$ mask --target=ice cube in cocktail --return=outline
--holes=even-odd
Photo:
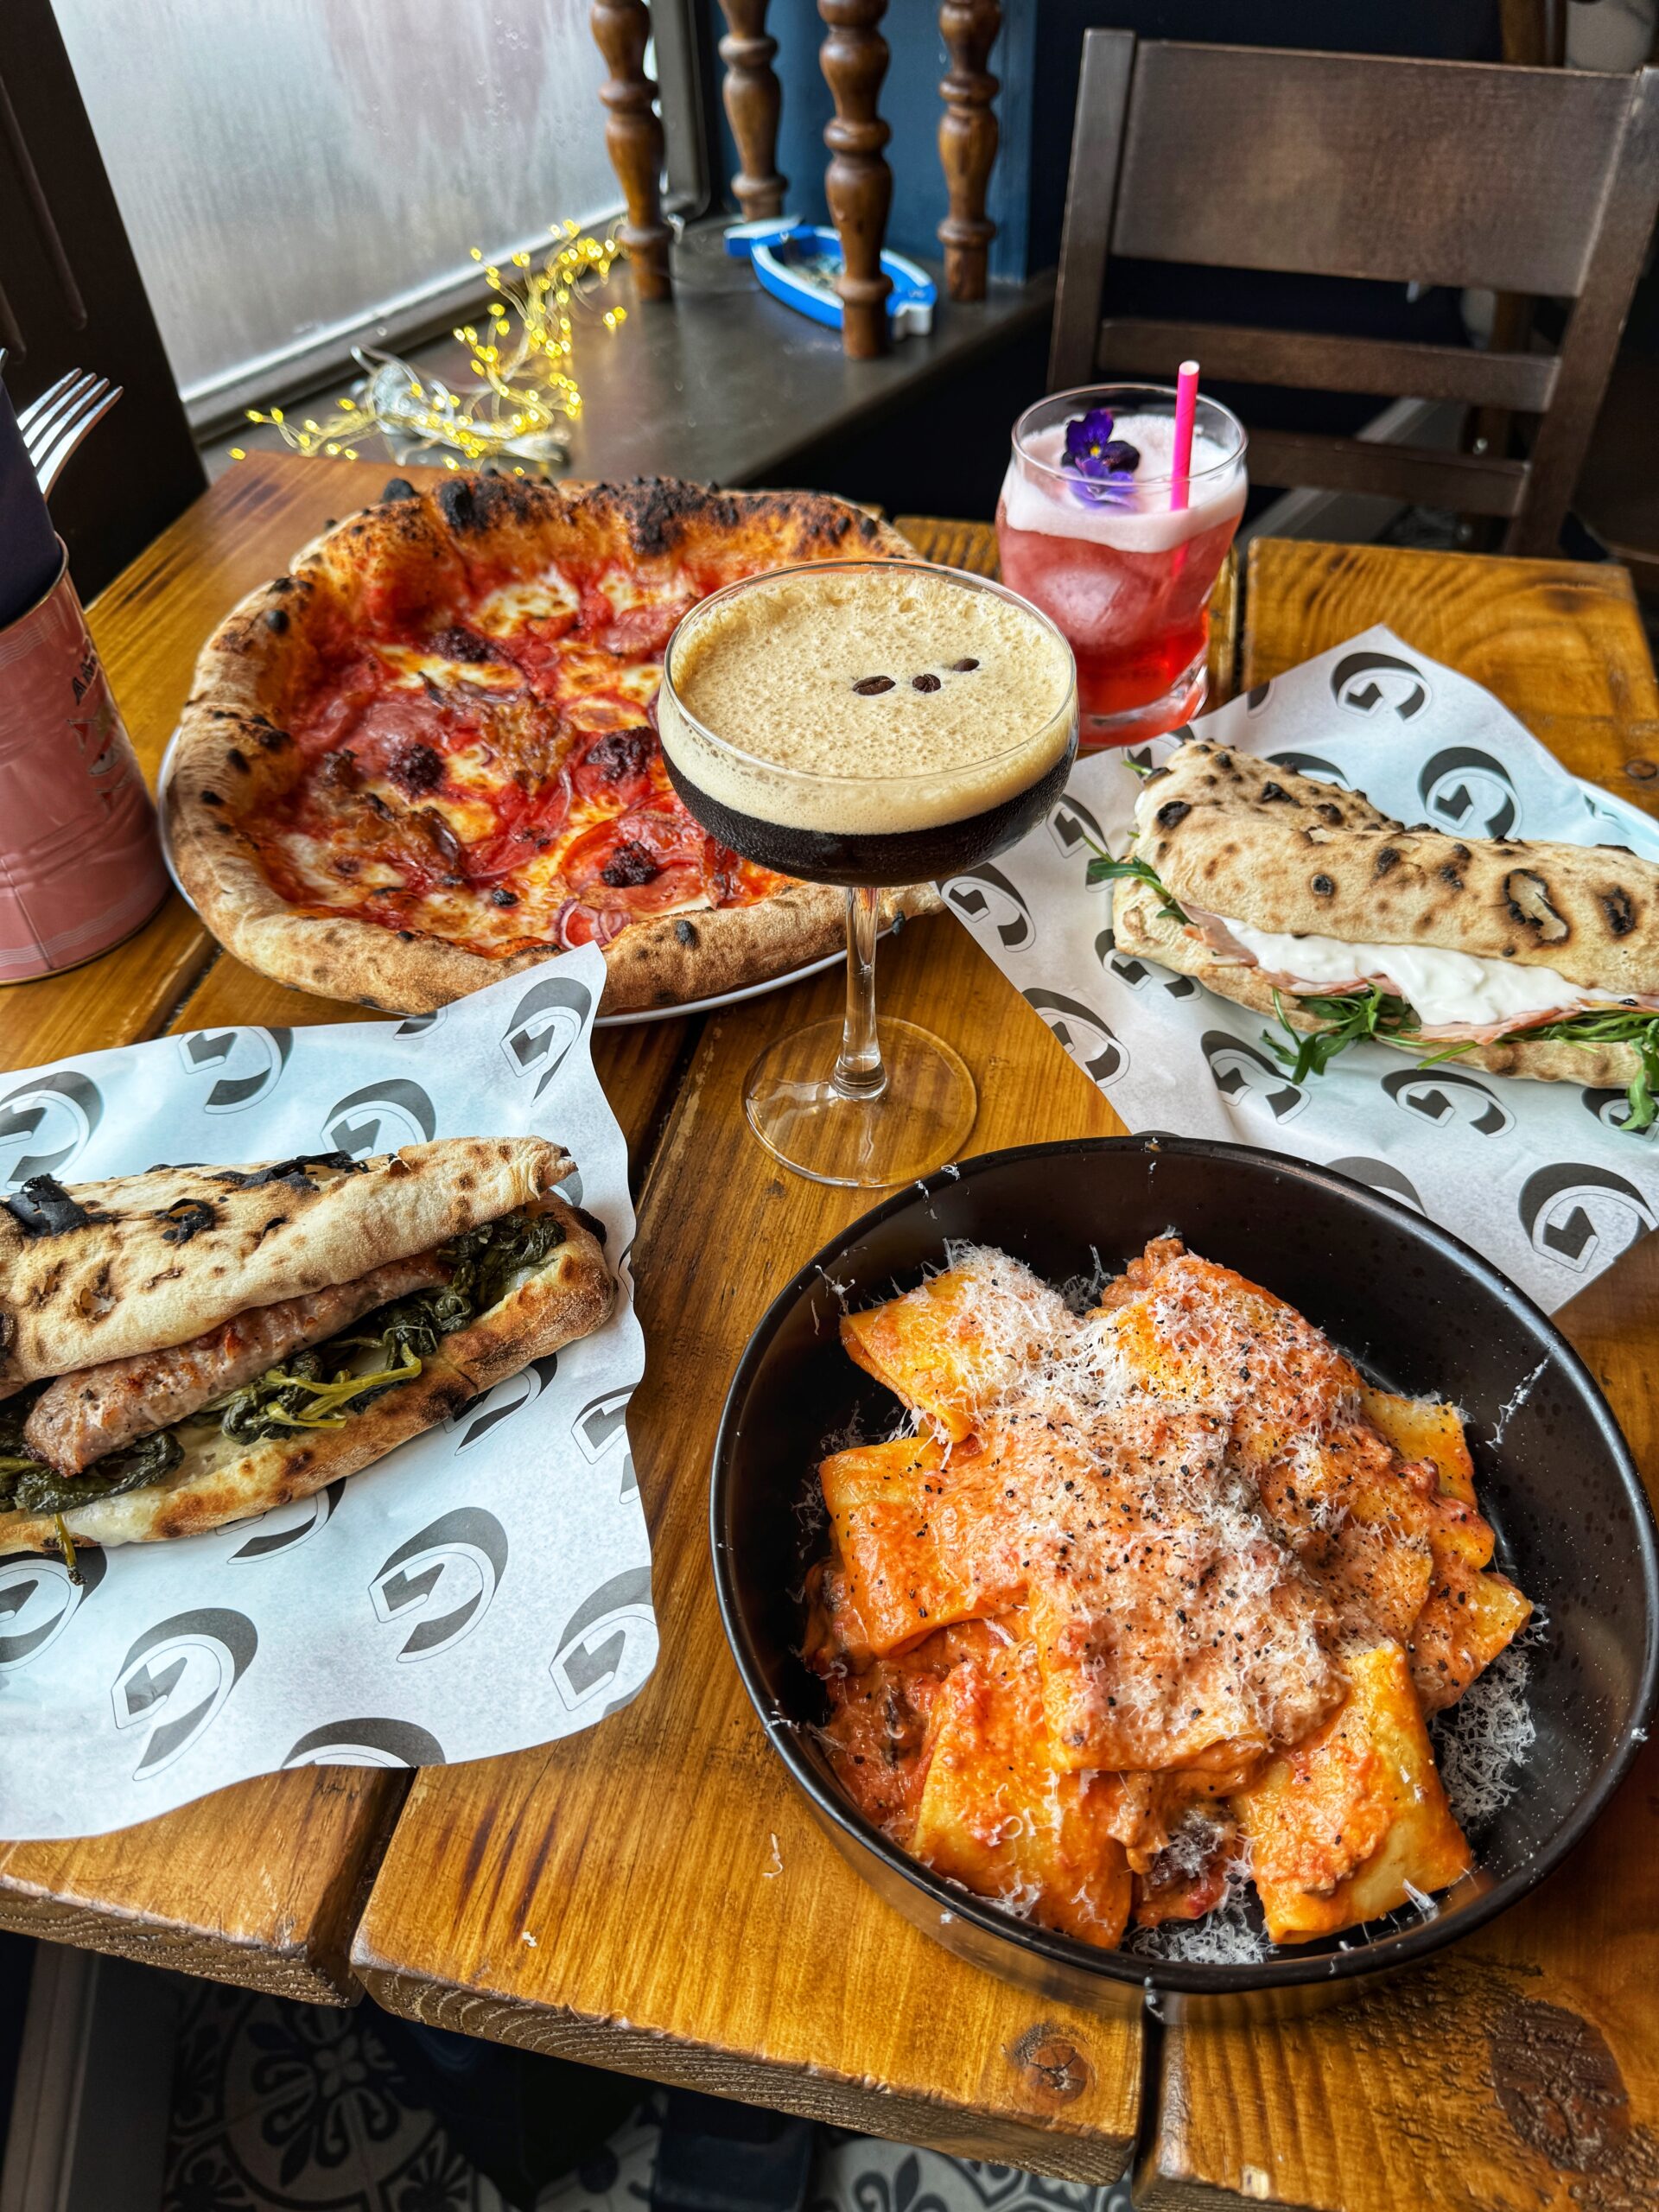
[[[1141,741],[1179,726],[1198,710],[1205,695],[1209,598],[1240,519],[1247,492],[1243,429],[1229,410],[1203,397],[1198,402],[1190,467],[1183,482],[1174,472],[1174,390],[1149,386],[1107,386],[1052,396],[1027,411],[1018,423],[996,515],[1003,582],[1049,614],[1071,642],[1077,665],[1083,747]],[[1111,416],[1110,438],[1134,453],[1134,466],[1090,476],[1067,462],[1067,426],[1103,410]]]

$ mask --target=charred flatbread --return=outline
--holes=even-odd
[[[1131,853],[1115,865],[1114,930],[1118,949],[1194,976],[1218,995],[1272,1018],[1281,1032],[1318,1041],[1287,1057],[1301,1080],[1345,1042],[1369,1036],[1422,1058],[1442,1057],[1491,1072],[1630,1091],[1629,1128],[1649,1126],[1659,1091],[1659,867],[1618,846],[1457,837],[1423,824],[1408,828],[1355,794],[1202,740],[1182,746],[1141,787]],[[1433,962],[1439,955],[1445,1002],[1424,1013],[1410,995]],[[1338,982],[1309,980],[1343,968],[1344,947],[1357,948]],[[1466,977],[1468,1005],[1454,1003]],[[1510,988],[1528,970],[1537,981]]]
[[[573,1165],[560,1147],[538,1140],[500,1140],[458,1149],[469,1191],[403,1206],[406,1177],[385,1177],[376,1208],[354,1210],[364,1242],[346,1264],[437,1226],[437,1240],[334,1283],[219,1319],[189,1339],[134,1349],[111,1361],[23,1382],[0,1406],[0,1553],[29,1548],[73,1557],[75,1547],[156,1541],[196,1534],[260,1513],[366,1467],[526,1364],[600,1327],[614,1299],[599,1224],[549,1187]],[[107,1254],[119,1246],[123,1224],[147,1238],[151,1214],[127,1207],[130,1188],[151,1178],[81,1185],[52,1198],[64,1238],[98,1239]],[[301,1167],[301,1216],[322,1219],[326,1198],[345,1187],[341,1168]],[[321,1236],[302,1240],[310,1257],[264,1276],[265,1284],[310,1281]],[[210,1264],[195,1314],[213,1310],[224,1295]],[[102,1218],[68,1221],[68,1205],[89,1213],[91,1192]],[[387,1208],[400,1216],[394,1230],[378,1217]],[[175,1303],[170,1326],[191,1316]],[[272,1181],[241,1185],[269,1192]]]

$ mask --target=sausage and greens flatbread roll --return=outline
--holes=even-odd
[[[442,1140],[358,1163],[338,1153],[243,1166],[174,1166],[67,1187],[38,1176],[0,1207],[0,1551],[50,1551],[190,1535],[264,1510],[369,1465],[527,1363],[599,1327],[613,1300],[598,1223],[555,1194],[575,1164],[557,1144],[528,1137]]]

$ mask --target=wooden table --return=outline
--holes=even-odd
[[[1659,1760],[1652,1754],[1592,1838],[1540,1895],[1418,1977],[1292,2029],[1181,2033],[1037,2001],[952,1960],[879,1904],[801,1808],[742,1698],[712,1603],[704,1532],[708,1451],[725,1381],[754,1319],[802,1256],[861,1210],[858,1198],[790,1179],[740,1132],[736,1090],[753,1051],[786,1025],[836,1005],[833,976],[717,1018],[601,1033],[595,1053],[643,1185],[635,1268],[651,1361],[629,1420],[652,1538],[664,1656],[642,1696],[599,1730],[546,1749],[414,1777],[312,1769],[244,1784],[114,1838],[0,1847],[0,1923],[289,1993],[349,2001],[360,1980],[394,2010],[535,2047],[1086,2180],[1115,2177],[1139,2141],[1143,2201],[1166,2206],[1554,2208],[1619,2212],[1659,2196],[1659,2039],[1649,1994],[1659,1976]],[[1216,626],[1217,683],[1253,683],[1379,620],[1491,687],[1575,768],[1643,800],[1659,756],[1659,697],[1627,584],[1618,570],[1268,542]],[[232,597],[271,574],[323,519],[363,496],[350,465],[257,459],[234,470],[103,598],[92,621],[141,753],[152,768],[185,693],[194,648]],[[177,1027],[352,1019],[356,1011],[280,990],[219,956],[176,905],[127,946],[74,975],[0,994],[0,1058],[11,1068]],[[883,959],[884,1003],[925,1020],[961,1045],[981,1084],[973,1147],[1118,1128],[1110,1111],[963,933],[942,920],[909,931]],[[1659,1464],[1659,1417],[1641,1385],[1659,1343],[1659,1275],[1649,1243],[1576,1301],[1566,1325],[1607,1387],[1643,1464]],[[931,556],[983,569],[995,551],[984,529],[899,519]]]

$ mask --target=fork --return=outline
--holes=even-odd
[[[81,441],[122,395],[122,388],[97,375],[72,369],[17,416],[27,452],[43,495],[50,492],[68,458]]]

